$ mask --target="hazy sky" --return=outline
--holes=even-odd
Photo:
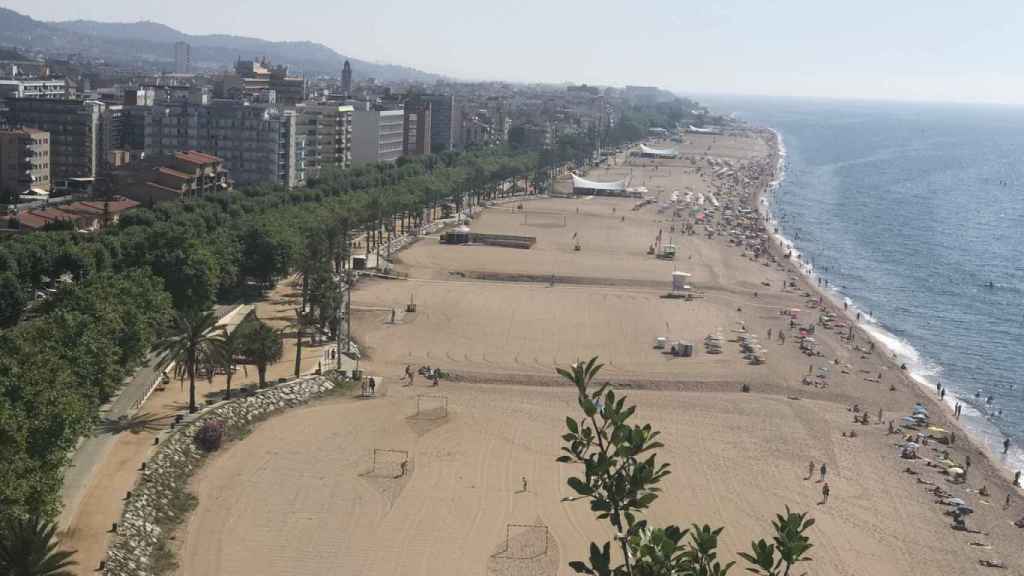
[[[248,0],[244,2],[208,0],[0,0],[6,6],[41,20],[88,19],[107,21],[155,20],[191,34],[228,33],[278,40],[310,40],[324,43],[343,54],[368,60],[404,64],[461,78],[611,84],[654,84],[688,94],[702,92],[922,100],[1024,103],[1024,76],[1019,59],[1024,50],[1024,3],[1019,0],[948,1],[944,0],[704,0],[697,2],[682,0],[512,0],[504,2],[464,0],[371,1],[323,0]]]

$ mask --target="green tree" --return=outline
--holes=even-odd
[[[21,316],[28,301],[26,291],[13,273],[9,272],[0,273],[0,326],[7,327],[11,326],[17,323]]]
[[[68,568],[77,564],[72,558],[75,551],[58,550],[58,544],[55,540],[56,525],[38,515],[33,515],[27,518],[9,520],[0,527],[0,574],[7,576],[75,576]]]
[[[192,241],[182,248],[158,254],[152,265],[153,271],[164,279],[164,284],[171,295],[175,309],[187,314],[191,314],[207,309],[213,304],[218,286],[218,275],[216,259],[196,241]]]
[[[195,384],[196,376],[212,368],[216,363],[219,353],[215,333],[217,317],[210,311],[187,314],[178,312],[175,316],[175,324],[170,334],[158,343],[154,348],[157,353],[164,354],[164,361],[175,363],[175,373],[179,378],[187,377],[189,382],[189,410],[192,414],[197,411],[195,392]]]
[[[638,425],[627,422],[635,415],[636,405],[625,405],[625,397],[618,397],[607,383],[593,389],[592,382],[603,366],[595,358],[556,371],[577,388],[579,406],[584,414],[581,419],[566,418],[567,431],[559,462],[583,465],[584,477],[569,477],[568,484],[579,496],[589,500],[591,509],[599,519],[608,521],[614,530],[618,558],[613,558],[612,542],[590,544],[588,561],[574,561],[569,564],[577,573],[604,576],[725,576],[735,563],[720,564],[717,555],[718,539],[723,529],[694,525],[688,530],[673,525],[663,528],[650,526],[641,514],[657,499],[661,491],[658,485],[670,472],[668,463],[658,463],[655,450],[664,446],[657,440],[660,433],[647,424]],[[791,513],[787,507],[785,516],[779,515],[773,526],[776,533],[773,545],[761,540],[752,544],[753,554],[739,554],[753,566],[747,570],[764,576],[788,576],[792,567],[810,559],[805,556],[812,546],[804,532],[815,523],[804,514]]]
[[[272,364],[280,361],[283,356],[283,346],[281,333],[258,319],[246,323],[238,329],[243,330],[241,349],[247,361],[257,367],[260,388],[265,387],[267,367]]]
[[[274,238],[267,230],[261,227],[252,226],[243,233],[241,240],[241,259],[240,272],[245,276],[259,283],[265,287],[270,286],[276,278],[288,272],[289,247],[278,238]]]

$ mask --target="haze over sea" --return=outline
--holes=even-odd
[[[961,423],[977,437],[985,441],[1011,470],[1024,466],[1024,312],[1024,109],[990,106],[852,102],[763,98],[737,99],[705,99],[718,113],[734,113],[741,119],[779,131],[786,150],[786,175],[770,206],[784,234],[821,276],[855,307],[870,314],[869,329],[901,356],[913,373],[934,393],[936,378],[948,389],[946,400],[950,406],[957,398],[966,403]],[[1002,455],[1001,443],[1008,434],[1015,444],[1008,458]]]

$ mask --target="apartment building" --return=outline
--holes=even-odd
[[[291,187],[304,183],[304,144],[297,131],[298,112],[265,105],[251,105],[236,101],[215,101],[208,105],[180,102],[153,105],[133,114],[141,114],[144,151],[148,154],[169,155],[181,150],[195,150],[221,158],[237,184],[268,183]]]
[[[297,137],[303,144],[303,170],[305,180],[319,178],[321,172],[326,169],[347,169],[352,162],[353,107],[348,105],[304,103],[296,106],[297,120]]]
[[[353,114],[352,127],[352,164],[383,162],[394,162],[403,154],[404,110],[355,110]]]
[[[51,177],[49,133],[32,128],[17,128],[0,131],[0,195],[5,203],[16,204],[19,196],[26,193],[49,193],[51,189]]]
[[[418,99],[405,102],[403,125],[403,156],[431,155],[431,105],[429,101]]]
[[[55,184],[69,178],[95,178],[98,166],[100,118],[105,106],[100,101],[68,99],[14,98],[7,101],[8,109],[7,118],[9,126],[35,128],[49,133],[51,177]]]
[[[1,79],[0,84],[0,98],[32,98],[63,99],[69,96],[67,82],[63,79]]]

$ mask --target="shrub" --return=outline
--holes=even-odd
[[[225,425],[223,421],[217,420],[211,420],[203,423],[195,436],[195,441],[198,447],[207,452],[211,452],[219,449],[222,445],[225,429]]]

